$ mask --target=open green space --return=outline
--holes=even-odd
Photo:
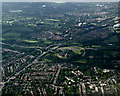
[[[75,61],[73,62],[80,63],[85,63],[83,64],[87,63],[87,60],[86,59],[82,59],[80,60]]]
[[[54,21],[58,22],[60,20],[54,19],[45,19],[49,21]]]
[[[3,37],[17,37],[21,35],[20,33],[14,32],[8,32],[6,33],[5,34],[4,32]]]
[[[40,41],[27,40],[22,40],[29,43],[36,43]]]

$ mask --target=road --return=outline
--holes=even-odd
[[[53,84],[56,84],[57,80],[58,77],[61,70],[61,66],[59,66],[59,67],[54,79]]]
[[[43,48],[41,47],[35,46],[29,47],[31,46],[25,46],[14,44],[9,44],[1,42],[0,43],[0,44],[9,46],[13,47],[17,47],[26,48]]]
[[[60,45],[56,46],[52,48],[51,48],[45,52],[44,52],[40,55],[36,57],[33,61],[22,69],[18,72],[15,74],[13,74],[15,75],[11,77],[5,82],[7,83],[12,79],[16,77],[18,75],[20,75],[18,74],[24,71],[24,70],[32,65],[37,62],[38,59],[42,57],[49,52],[58,48],[59,46]]]
[[[18,74],[24,71],[24,70],[32,65],[38,61],[38,59],[42,57],[49,52],[58,48],[61,44],[57,44],[59,45],[56,44],[51,44],[53,45],[50,45],[44,49],[49,49],[47,51],[42,53],[42,54],[38,56],[29,64],[22,69],[18,72],[13,75],[15,76],[11,76],[6,82],[7,83],[12,79],[13,79],[18,75],[20,75]],[[84,52],[82,56],[86,55],[85,54],[85,49],[84,48],[80,48],[84,50]],[[10,44],[9,46],[11,46]],[[15,44],[14,46],[16,46]],[[56,46],[54,45],[58,45]],[[3,44],[3,43],[2,42],[2,44]],[[5,45],[6,45],[6,44],[5,43]]]

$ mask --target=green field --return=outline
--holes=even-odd
[[[83,59],[76,61],[73,62],[80,63],[85,63],[83,64],[87,63],[87,60]]]
[[[49,21],[54,21],[58,22],[60,20],[54,19],[45,19]]]
[[[99,45],[92,45],[92,47],[98,48],[102,46]]]
[[[44,62],[52,62],[52,60],[46,59],[44,59]]]
[[[67,59],[67,57],[64,57],[58,54],[54,55],[62,59]]]
[[[5,33],[4,32],[3,37],[16,37],[20,36],[20,33],[12,32],[7,32],[9,33]]]
[[[52,44],[52,42],[50,41],[44,41],[45,44]]]
[[[40,41],[27,40],[22,40],[29,43],[36,43]]]

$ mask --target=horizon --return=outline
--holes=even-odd
[[[56,0],[33,0],[35,1],[31,0],[19,0],[21,1],[15,0],[0,0],[2,2],[52,2],[61,3],[74,2],[119,2],[119,0],[98,0],[100,1],[92,0],[62,0],[64,1],[60,0],[62,1]]]

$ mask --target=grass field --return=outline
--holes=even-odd
[[[20,36],[20,33],[12,32],[6,32],[8,33],[4,33],[3,36],[4,37],[16,37]]]
[[[84,50],[79,47],[69,46],[71,47],[62,47],[61,49],[65,50],[66,49],[71,50],[75,53],[78,54],[82,54],[82,50]]]
[[[67,57],[64,57],[58,54],[54,55],[62,59],[67,59]]]
[[[99,45],[92,45],[92,47],[98,48],[102,47]]]
[[[52,62],[52,60],[46,59],[44,59],[44,62]]]
[[[83,59],[76,61],[73,62],[80,63],[85,63],[83,64],[87,63],[87,60]]]
[[[54,21],[58,22],[60,20],[54,19],[45,19],[49,21]]]
[[[29,43],[36,43],[40,41],[36,41],[28,40],[22,40]]]
[[[44,41],[45,44],[52,44],[52,42],[50,41]]]

